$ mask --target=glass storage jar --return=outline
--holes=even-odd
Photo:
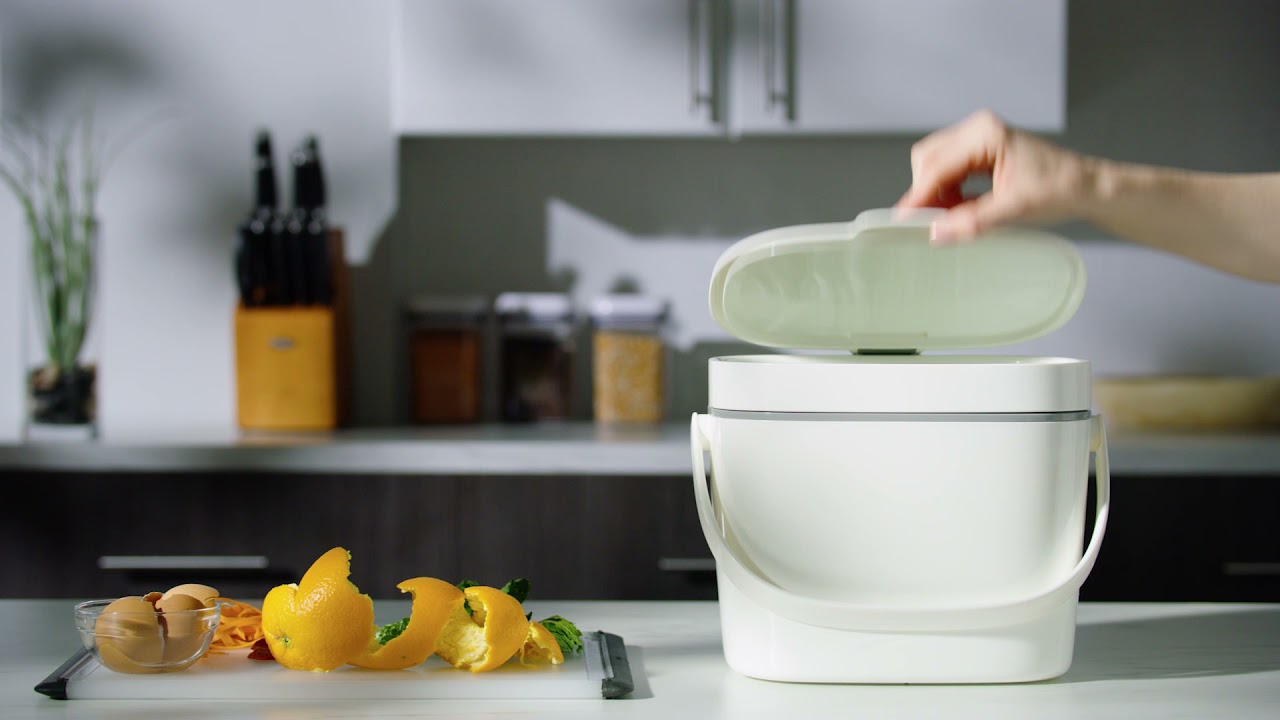
[[[481,417],[484,322],[488,306],[486,298],[475,296],[418,296],[407,301],[403,307],[407,331],[410,367],[412,414],[414,422],[421,424],[469,423],[478,421]]]
[[[510,293],[499,294],[495,302],[500,334],[500,410],[502,419],[507,422],[532,422],[570,419],[571,415],[574,319],[571,303],[567,295],[556,293]]]
[[[660,299],[636,295],[606,295],[595,299],[589,307],[593,328],[593,407],[595,420],[605,423],[656,423],[663,420],[666,396],[665,387],[667,350],[662,331],[667,312],[666,303]]]

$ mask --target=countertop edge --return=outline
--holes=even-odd
[[[333,474],[670,476],[690,474],[691,462],[686,425],[673,423],[651,428],[612,429],[587,423],[572,423],[553,427],[509,427],[489,425],[466,428],[414,429],[400,428],[348,430],[314,434],[235,434],[158,438],[118,438],[85,442],[0,443],[0,471],[160,472],[165,471],[232,471]],[[1109,442],[1112,474],[1119,476],[1280,476],[1280,433],[1164,433],[1112,432]]]

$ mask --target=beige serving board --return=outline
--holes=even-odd
[[[193,699],[222,700],[268,699],[396,699],[465,698],[530,699],[613,698],[627,694],[633,687],[623,639],[607,632],[583,633],[584,650],[556,667],[545,664],[524,666],[514,660],[491,672],[476,673],[455,669],[434,656],[417,668],[395,671],[366,670],[348,666],[325,674],[289,670],[272,661],[248,660],[248,650],[210,656],[181,672],[149,675],[120,674],[103,667],[87,651],[76,654],[35,689],[55,699]]]

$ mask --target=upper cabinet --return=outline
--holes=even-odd
[[[718,86],[723,75],[715,66],[722,59],[723,13],[716,0],[401,0],[393,32],[392,112],[395,128],[403,134],[480,135],[708,135],[722,132]]]
[[[392,106],[395,129],[402,134],[449,135],[752,135],[923,132],[955,122],[975,110],[988,107],[1018,126],[1041,131],[1061,131],[1065,124],[1066,0],[400,0],[393,38]]]
[[[730,127],[732,133],[840,133],[926,131],[958,121],[977,109],[992,109],[1013,124],[1040,131],[1059,131],[1065,127],[1066,0],[736,0],[733,5],[732,68]]]

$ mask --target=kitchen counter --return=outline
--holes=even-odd
[[[585,422],[538,426],[488,425],[460,427],[365,429],[320,433],[227,433],[222,436],[155,436],[111,439],[90,443],[0,444],[0,469],[63,471],[220,471],[375,474],[672,476],[690,473],[688,423],[674,422],[655,427],[609,428]],[[1112,471],[1117,476],[1148,475],[1264,475],[1280,477],[1280,433],[1158,433],[1114,432],[1109,439]]]
[[[8,600],[0,602],[0,717],[10,720],[37,718],[210,718],[431,717],[474,718],[504,716],[557,719],[598,717],[697,718],[784,717],[802,712],[805,717],[934,718],[1126,718],[1274,718],[1280,705],[1280,605],[1222,604],[1083,604],[1080,609],[1075,660],[1067,675],[1051,681],[1018,685],[954,686],[835,686],[770,683],[743,678],[729,669],[722,656],[716,603],[705,602],[529,602],[536,615],[559,612],[586,629],[603,629],[625,638],[638,689],[629,698],[616,700],[506,701],[459,700],[360,702],[55,701],[36,694],[33,687],[72,653],[78,644],[71,622],[72,600]],[[378,620],[398,616],[409,606],[399,601],[379,601]]]

